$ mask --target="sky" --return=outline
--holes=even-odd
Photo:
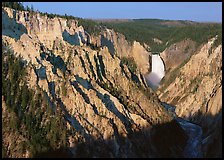
[[[68,15],[72,15],[76,17],[98,19],[132,19],[149,18],[173,20],[188,20],[202,22],[222,22],[222,2],[25,2],[22,4],[30,6],[33,5],[34,9],[36,9],[42,12],[46,12],[51,13],[60,14],[64,15],[65,13]]]

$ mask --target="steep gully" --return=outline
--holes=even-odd
[[[186,120],[177,116],[175,112],[175,107],[171,105],[164,102],[161,102],[162,106],[171,114],[172,114],[188,136],[187,144],[186,145],[183,153],[183,157],[190,158],[202,158],[202,129],[201,127]],[[152,57],[152,70],[150,74],[145,75],[146,80],[149,86],[155,91],[159,85],[160,82],[165,75],[165,67],[164,63],[159,54],[153,54]]]

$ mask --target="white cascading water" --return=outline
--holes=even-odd
[[[164,64],[159,54],[156,54],[152,55],[152,71],[148,74],[145,76],[145,78],[149,86],[155,91],[158,87],[161,80],[165,75],[165,69]]]

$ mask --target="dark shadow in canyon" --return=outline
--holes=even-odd
[[[10,28],[4,28],[2,31],[2,35],[8,36],[12,38],[16,38],[14,39],[19,40],[20,38],[23,34],[27,34],[28,32],[26,28],[23,24],[19,23],[16,22],[15,12],[17,11],[13,11],[13,18],[10,18],[5,10],[2,9],[2,23],[12,23],[12,25],[7,26]]]
[[[90,104],[90,100],[87,94],[86,95],[78,85],[78,82],[76,81],[71,82],[70,80],[70,84],[75,88],[78,93],[80,93],[80,94],[83,98],[87,104]]]
[[[137,75],[131,72],[129,73],[131,73],[131,77],[132,81],[133,81],[139,86],[141,86],[141,83]]]
[[[34,157],[44,158],[47,157],[55,158],[60,157],[66,158],[66,157],[70,158],[101,157],[113,157],[120,158],[124,157],[129,158],[147,158],[145,157],[154,158],[183,158],[183,151],[187,141],[188,137],[175,119],[167,123],[155,125],[150,128],[144,128],[138,131],[136,131],[126,137],[124,137],[118,133],[116,124],[114,122],[112,118],[110,121],[114,129],[115,137],[111,137],[105,140],[99,139],[95,139],[92,137],[90,141],[86,142],[77,142],[75,149],[76,151],[73,156],[69,150],[74,148],[61,148],[57,150],[50,149],[49,151],[35,155]],[[220,118],[222,110],[216,115],[204,115],[203,119],[217,120],[217,126],[213,128],[215,129],[211,134],[210,143],[202,144],[207,146],[203,146],[204,150],[203,149],[204,158],[222,158],[222,118]],[[201,119],[199,115],[195,115],[194,119]],[[117,142],[119,146],[117,149],[116,144]]]
[[[73,35],[69,34],[67,30],[64,30],[62,34],[63,40],[67,42],[71,45],[80,45],[81,38],[80,40],[79,37],[78,33],[74,32],[76,33]]]
[[[91,135],[87,133],[85,129],[79,122],[75,117],[74,115],[70,115],[60,98],[56,98],[56,100],[60,106],[64,114],[64,118],[68,121],[70,125],[74,127],[77,132],[81,133],[84,137],[88,139],[88,141],[92,139]]]
[[[91,83],[87,80],[82,78],[83,77],[79,77],[78,75],[75,75],[77,81],[70,81],[70,83],[83,98],[87,104],[90,104],[95,114],[99,115],[99,113],[96,106],[94,105],[96,104],[91,104],[90,99],[86,93],[77,85],[79,84],[83,86],[83,87],[87,89],[87,90],[92,89],[96,91],[93,87]]]
[[[87,73],[84,60],[83,59],[80,55],[79,58],[83,69],[85,74],[86,73]]]
[[[204,115],[202,111],[199,110],[193,117],[189,119],[189,121],[198,125],[202,127],[203,132],[202,139],[202,151],[204,155],[204,157],[209,158],[218,158],[222,157],[222,127],[223,129],[222,122],[222,109],[215,115],[211,115],[210,113],[206,115]]]
[[[105,37],[103,36],[105,35],[101,35],[101,44],[102,46],[106,46],[108,48],[109,52],[114,59],[115,50],[114,45],[110,40],[109,40]]]
[[[49,91],[52,96],[52,97],[56,98],[55,89],[55,85],[54,81],[48,82],[49,85],[48,86]]]
[[[94,60],[96,65],[97,75],[100,81],[103,81],[102,74],[101,73],[100,66],[98,62],[97,58],[94,54]]]
[[[97,52],[97,56],[100,64],[100,69],[102,74],[106,79],[105,65],[104,64],[102,55],[99,55]]]
[[[104,94],[103,97],[103,99],[102,100],[106,107],[109,111],[116,115],[124,125],[128,134],[131,133],[132,133],[131,126],[131,124],[127,117],[124,116],[117,108],[114,103],[111,99],[109,95],[108,94]]]
[[[96,79],[96,75],[94,71],[94,68],[89,56],[89,52],[85,51],[83,52],[85,52],[85,56],[88,62],[89,66],[89,67],[94,78],[95,79]]]
[[[46,59],[48,61],[54,66],[54,69],[53,69],[55,72],[52,72],[55,74],[56,72],[56,69],[59,68],[62,72],[64,76],[67,69],[68,71],[67,66],[64,61],[59,55],[57,56],[56,56],[50,51],[49,55],[48,53],[47,55],[48,55]]]
[[[145,79],[141,73],[140,74],[140,78],[143,83],[143,85],[147,88],[148,87],[146,83],[147,83]]]
[[[209,113],[206,112],[208,112],[205,107],[203,108],[202,108],[197,112],[189,118],[185,117],[182,119],[184,119],[188,122],[192,123],[192,124],[200,126],[202,130],[202,151],[203,157],[208,158],[218,158],[222,157],[222,109],[220,109],[218,113],[215,115],[213,115]],[[165,107],[169,113],[175,115],[173,116],[177,116],[177,115],[173,113],[175,109],[175,107],[168,108],[170,107]],[[163,102],[160,102],[164,105],[162,106],[166,106],[167,104]]]
[[[120,61],[121,72],[124,73],[125,77],[128,79],[130,79],[134,82],[139,86],[141,86],[141,83],[138,77],[135,73],[131,72],[130,69],[128,69],[131,75],[131,77],[129,77],[127,72],[126,72],[124,68],[124,64]],[[145,83],[143,80],[143,85],[145,85]],[[141,73],[140,76],[142,76]]]
[[[129,78],[129,77],[124,68],[124,64],[120,61],[120,65],[122,73],[124,73],[125,76],[128,80]]]
[[[36,154],[34,157],[35,158],[72,158],[72,153],[67,149],[69,148],[62,148],[54,150],[53,148],[49,149],[48,151]]]
[[[76,81],[80,84],[86,89],[88,90],[92,88],[92,86],[87,79],[83,79],[83,78],[77,75],[75,75]]]

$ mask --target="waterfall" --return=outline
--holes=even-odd
[[[153,54],[152,57],[152,70],[149,74],[145,75],[145,79],[146,79],[148,85],[155,91],[158,87],[160,82],[165,75],[165,67],[163,62],[159,54]]]

